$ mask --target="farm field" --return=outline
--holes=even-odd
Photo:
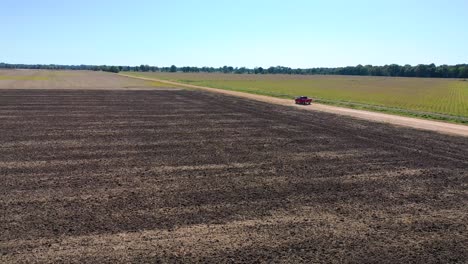
[[[0,69],[0,89],[78,89],[114,89],[118,88],[125,89],[153,89],[159,87],[167,87],[167,84],[162,84],[156,81],[145,81],[133,79],[102,72],[85,71],[49,70],[4,70]]]
[[[330,76],[278,75],[221,74],[217,73],[210,74],[204,73],[145,73],[125,72],[124,74],[143,77],[162,79],[203,86],[273,96],[283,98],[290,98],[300,95],[306,95],[316,98],[318,102],[349,107],[383,112],[463,123],[468,123],[468,81],[453,79],[410,78],[345,76]]]
[[[464,263],[468,258],[467,215],[468,141],[464,138],[369,122],[331,114],[305,111],[203,91],[144,87],[149,83],[108,74],[101,84],[94,73],[84,72],[79,76],[52,80],[36,80],[36,86],[29,80],[15,80],[14,85],[23,89],[4,89],[9,85],[1,84],[0,93],[0,263],[58,262],[71,263],[143,262],[158,263],[200,262],[205,263],[257,262],[272,263]],[[38,89],[50,81],[55,88],[65,85],[67,89]],[[129,86],[142,88],[130,91]]]

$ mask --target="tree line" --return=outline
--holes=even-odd
[[[225,66],[221,67],[178,67],[174,65],[170,67],[161,67],[145,65],[136,66],[82,65],[60,65],[52,64],[48,65],[40,64],[14,64],[0,63],[0,69],[38,69],[61,70],[83,70],[102,71],[118,73],[122,71],[145,72],[193,72],[216,73],[249,74],[289,74],[312,75],[343,75],[376,76],[407,77],[456,78],[468,78],[468,64],[449,65],[421,64],[415,66],[391,64],[382,66],[362,65],[343,67],[326,68],[322,67],[318,68],[308,68],[304,69],[279,66],[266,68],[259,67],[253,68]]]

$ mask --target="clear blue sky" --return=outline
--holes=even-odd
[[[11,63],[140,65],[145,64],[161,66],[221,66],[225,65],[254,67],[259,66],[263,67],[280,65],[294,67],[341,66],[363,64],[383,65],[392,63],[405,64],[433,63],[442,64],[468,63],[468,0],[393,0],[389,1],[369,0],[287,0],[236,0],[232,1],[212,0],[175,0],[171,1],[147,0],[130,1],[84,0],[75,1],[53,0],[2,0],[0,7],[1,28],[0,51],[0,61]]]

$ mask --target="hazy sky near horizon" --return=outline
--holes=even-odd
[[[70,1],[56,0],[1,0],[0,11],[1,24],[0,61],[9,63],[138,65],[143,64],[162,66],[221,66],[225,65],[254,67],[258,66],[327,67],[367,64],[380,65],[395,63],[415,65],[421,63],[449,64],[468,63],[468,0],[398,0],[386,1],[358,0],[352,1],[340,0],[259,0],[255,1],[241,0],[234,1],[208,0],[191,1],[187,0],[162,1],[158,0],[123,1],[91,0]]]

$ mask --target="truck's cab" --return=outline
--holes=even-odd
[[[312,101],[312,99],[307,97],[308,96],[300,96],[295,98],[295,103],[298,104],[306,105],[310,105]]]

